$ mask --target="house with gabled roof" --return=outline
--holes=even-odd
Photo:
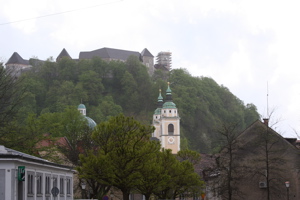
[[[206,194],[215,194],[223,199],[228,197],[228,173],[230,169],[234,173],[230,176],[232,192],[231,190],[232,195],[231,199],[257,200],[262,199],[300,199],[300,159],[299,154],[300,152],[296,145],[296,139],[290,138],[287,139],[283,137],[269,126],[268,118],[263,121],[257,120],[237,136],[235,140],[237,145],[231,155],[234,160],[229,167],[228,163],[229,159],[228,149],[220,153],[218,157],[218,163],[223,162],[223,166],[222,164],[216,167],[218,172],[217,177],[213,177],[214,182],[207,182],[209,190]],[[207,196],[207,199],[215,199],[216,195]]]

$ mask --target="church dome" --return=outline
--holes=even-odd
[[[166,102],[163,104],[163,108],[176,108],[176,104],[172,102]]]
[[[80,104],[78,107],[78,109],[86,109],[85,105],[84,104]]]
[[[157,108],[154,113],[156,115],[160,115],[161,113],[161,108]]]
[[[79,112],[83,115],[87,122],[87,125],[92,129],[94,129],[96,125],[97,125],[95,121],[89,117],[86,116],[86,108],[84,104],[80,104],[78,107]]]
[[[89,117],[85,116],[86,121],[87,119],[88,125],[91,129],[94,129],[96,126],[97,125],[95,121]]]

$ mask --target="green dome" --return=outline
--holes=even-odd
[[[78,107],[78,109],[86,109],[85,105],[84,104],[80,104]]]
[[[97,125],[95,121],[89,117],[85,116],[84,116],[88,123],[88,126],[92,129],[94,129],[96,126]]]
[[[176,108],[176,104],[172,102],[166,102],[163,104],[163,108]]]
[[[157,108],[154,113],[156,115],[162,114],[161,113],[161,108]]]

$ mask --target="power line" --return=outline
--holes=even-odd
[[[24,19],[8,22],[4,23],[0,23],[1,27],[2,25],[6,25],[16,23],[27,21],[35,19],[38,19],[52,16],[65,14],[68,13],[84,10],[93,8],[98,7],[105,5],[107,5],[117,3],[123,0],[118,0],[116,1],[111,2],[107,3],[104,3],[100,4],[87,7],[75,9],[61,12],[49,14],[35,17]]]

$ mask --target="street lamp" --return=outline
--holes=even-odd
[[[86,188],[86,183],[84,182],[81,183],[81,187],[84,191]]]
[[[84,198],[84,192],[86,188],[86,184],[83,180],[81,183],[82,193],[82,198]]]
[[[289,191],[290,183],[291,182],[287,181],[285,183],[287,190],[287,200],[289,200]]]

